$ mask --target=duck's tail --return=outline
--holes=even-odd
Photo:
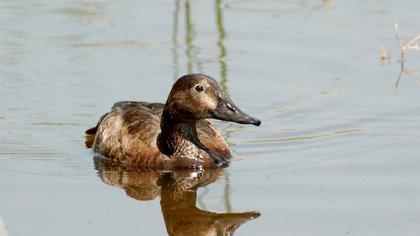
[[[85,131],[85,134],[88,135],[95,135],[97,131],[98,126],[94,126],[96,127],[93,127]]]
[[[91,148],[93,144],[95,139],[95,135],[97,131],[97,126],[94,127],[89,129],[85,131],[86,136],[85,137],[85,145],[87,148]]]
[[[105,113],[99,120],[96,126],[88,129],[85,132],[86,135],[85,144],[87,148],[91,148],[94,142],[96,133],[100,124],[104,118],[108,113]]]

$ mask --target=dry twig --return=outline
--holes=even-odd
[[[400,48],[400,58],[398,61],[400,64],[400,72],[398,78],[396,82],[395,86],[397,89],[403,73],[404,74],[412,74],[412,72],[408,71],[405,67],[405,52],[406,52],[410,50],[419,50],[420,48],[419,44],[416,42],[420,41],[420,35],[417,36],[412,39],[406,43],[402,44],[399,32],[399,27],[397,23],[395,25],[396,36],[396,40],[398,41]]]

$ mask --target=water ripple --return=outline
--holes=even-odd
[[[352,128],[354,129],[338,130],[332,131],[324,133],[316,134],[312,135],[298,136],[283,137],[267,139],[250,140],[245,142],[246,143],[254,143],[265,144],[283,142],[294,142],[307,141],[319,139],[329,137],[340,135],[349,135],[361,132],[363,130],[360,128]]]

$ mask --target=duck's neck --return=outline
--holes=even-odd
[[[191,155],[199,149],[203,150],[207,152],[208,150],[200,141],[197,134],[196,125],[196,121],[181,121],[173,119],[165,110],[162,115],[161,124],[161,133],[159,136],[157,145],[162,153],[169,156],[176,155],[184,154],[186,155],[191,154]]]

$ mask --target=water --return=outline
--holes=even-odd
[[[177,177],[196,188],[187,199],[191,207],[183,217],[195,219],[196,206],[204,212],[204,219],[216,222],[213,213],[248,213],[249,220],[236,229],[236,235],[414,235],[420,232],[419,144],[420,140],[420,79],[418,75],[420,50],[406,51],[403,71],[400,62],[400,49],[393,26],[398,23],[401,42],[405,43],[420,33],[418,10],[420,3],[416,1],[254,1],[152,1],[148,2],[96,0],[22,1],[3,0],[0,4],[0,216],[9,235],[166,235],[173,219],[179,219],[178,212],[167,212],[163,198],[174,193],[170,188],[156,189],[157,176],[153,173],[145,175],[129,170],[95,168],[94,153],[84,148],[84,130],[95,124],[100,116],[117,100],[164,101],[174,80],[183,74],[194,72],[206,73],[218,79],[226,88],[238,106],[263,121],[261,128],[216,122],[230,144],[235,157],[230,167],[217,173],[213,180],[206,179],[211,173],[190,173]],[[390,53],[390,58],[380,61],[380,46]],[[203,175],[204,184],[193,177]]]

